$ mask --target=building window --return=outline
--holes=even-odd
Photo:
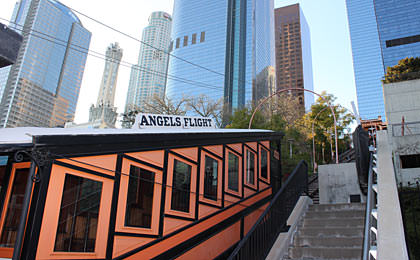
[[[184,36],[183,45],[184,47],[188,45],[188,36]]]
[[[201,32],[200,38],[200,42],[204,42],[205,40],[205,32]]]
[[[180,44],[180,38],[177,38],[176,41],[176,48],[179,48]]]
[[[420,154],[417,154],[413,155],[400,155],[401,167],[402,168],[420,168]]]
[[[239,190],[239,183],[238,179],[239,175],[239,157],[234,154],[230,152],[228,154],[228,189],[238,192]]]
[[[184,212],[189,212],[190,200],[191,176],[192,167],[185,163],[178,160],[174,159],[173,181],[172,186],[172,192],[171,209]]]
[[[170,44],[169,48],[169,52],[171,52],[173,49],[173,41],[171,41]]]
[[[155,173],[132,165],[131,164],[130,169],[129,180],[127,198],[127,205],[125,225],[128,226],[146,228],[151,228],[154,189]]]
[[[255,154],[249,150],[247,148],[246,157],[246,180],[248,184],[254,185],[255,183]]]
[[[261,159],[260,163],[261,167],[261,177],[267,179],[268,179],[268,153],[266,149],[262,148],[261,149],[260,157]]]
[[[419,42],[420,42],[420,35],[415,35],[413,36],[412,36],[401,38],[390,40],[386,41],[386,48],[391,47],[408,44]]]
[[[212,199],[213,200],[217,201],[217,194],[218,172],[218,161],[215,159],[206,155],[205,158],[204,182],[204,198]]]
[[[69,174],[66,174],[65,178],[58,225],[54,251],[71,252],[95,252],[95,246],[98,221],[98,217],[102,188],[102,182],[84,178]]]
[[[29,169],[25,168],[23,169],[16,169],[15,172],[11,190],[11,194],[7,205],[6,214],[3,226],[0,242],[0,247],[14,247],[21,213],[22,213],[22,207],[23,199],[25,192],[26,185],[29,172]]]
[[[192,44],[196,44],[196,42],[197,34],[195,33],[193,34],[192,35]]]

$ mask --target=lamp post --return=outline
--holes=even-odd
[[[324,101],[326,102],[328,107],[330,108],[333,115],[334,121],[335,140],[336,156],[336,164],[338,164],[339,163],[338,158],[338,147],[337,126],[336,128],[337,123],[335,113],[333,108],[329,102],[322,96],[314,91],[302,88],[288,88],[286,89],[282,89],[277,91],[269,96],[268,96],[261,101],[255,109],[250,119],[249,124],[249,129],[251,129],[252,122],[254,117],[256,113],[262,106],[264,104],[270,99],[274,96],[279,94],[283,92],[296,90],[297,91],[306,91],[318,96],[319,97]]]
[[[315,174],[316,165],[315,148],[315,140],[314,142],[315,138],[314,129],[314,124],[316,120],[320,114],[322,112],[327,108],[329,107],[324,107],[323,109],[318,112],[314,119],[312,123],[312,134],[313,138],[312,139],[313,143],[312,141],[313,149],[313,169]]]

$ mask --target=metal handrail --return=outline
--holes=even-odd
[[[302,160],[299,163],[285,183],[275,195],[268,206],[248,233],[238,244],[229,257],[228,260],[239,259],[261,259],[257,255],[265,257],[275,240],[283,227],[286,227],[288,217],[289,217],[301,193],[308,193],[308,184],[307,166],[306,162]],[[292,205],[283,205],[281,199],[284,199]],[[303,182],[298,180],[301,174],[305,179]],[[285,198],[290,195],[296,198]],[[250,246],[249,242],[254,244],[255,246]]]
[[[366,204],[365,223],[364,231],[363,250],[363,260],[369,260],[370,258],[370,251],[372,244],[372,239],[371,235],[372,229],[371,231],[372,225],[372,216],[373,218],[372,212],[375,201],[376,200],[375,195],[373,188],[373,182],[374,174],[373,167],[374,163],[373,156],[373,152],[371,152],[370,155],[370,159],[368,175],[368,188]]]

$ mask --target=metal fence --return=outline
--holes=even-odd
[[[404,128],[402,124],[393,124],[392,127],[392,135],[397,137],[398,136],[416,135],[420,134],[420,122],[411,122],[407,123],[404,123]]]
[[[288,230],[287,221],[299,198],[303,194],[308,192],[308,164],[301,160],[285,183],[281,188],[274,196],[269,205],[265,210],[252,228],[242,240],[241,240],[228,259],[239,259],[244,260],[248,259],[252,260],[265,259],[280,232]]]
[[[418,180],[416,183],[409,183],[404,188],[400,182],[399,196],[404,225],[405,235],[407,246],[408,252],[411,260],[420,260],[420,200],[420,190],[419,184]]]

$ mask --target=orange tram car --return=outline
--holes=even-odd
[[[255,223],[269,203],[273,193],[280,187],[281,173],[279,157],[281,133],[263,130],[192,129],[85,129],[8,128],[0,130],[0,258],[12,259],[225,259]]]

